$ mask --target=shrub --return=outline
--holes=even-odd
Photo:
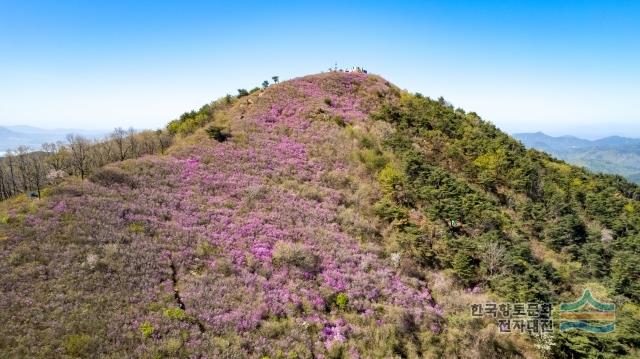
[[[340,293],[336,296],[335,301],[336,305],[339,309],[343,310],[346,309],[347,306],[349,301],[348,295],[344,293]]]
[[[277,242],[274,248],[273,255],[273,261],[275,265],[293,266],[309,272],[313,272],[317,271],[320,259],[307,248],[300,244],[287,242]]]
[[[176,307],[174,308],[169,308],[164,310],[163,315],[168,318],[171,319],[179,320],[183,320],[187,318],[187,314],[186,313],[183,309]]]
[[[150,322],[146,321],[140,325],[139,329],[145,338],[149,338],[154,332],[154,328]]]
[[[16,246],[11,253],[7,258],[7,262],[13,266],[17,266],[29,262],[33,257],[33,249],[26,243],[22,242],[22,243]]]
[[[453,260],[452,266],[456,276],[460,283],[465,287],[469,287],[473,281],[475,277],[475,271],[473,265],[471,256],[464,251],[459,251],[455,256]]]
[[[380,172],[378,176],[378,179],[386,193],[393,193],[397,190],[401,188],[404,181],[405,180],[404,175],[402,172],[387,164]]]
[[[109,187],[113,185],[125,185],[133,189],[137,187],[137,181],[128,174],[119,168],[105,167],[97,170],[90,176],[89,175],[89,180],[94,183]]]
[[[216,260],[215,265],[216,272],[217,272],[225,276],[230,276],[235,275],[237,274],[237,270],[234,265],[231,261],[225,258],[221,258]]]
[[[358,155],[358,159],[362,162],[369,171],[374,172],[379,170],[383,168],[387,164],[387,160],[384,156],[379,150],[375,149],[366,149],[358,151]]]
[[[327,97],[328,98],[324,98],[324,100],[323,100],[326,105],[331,106],[332,106],[332,101],[331,99]]]
[[[611,271],[612,283],[617,292],[635,300],[640,300],[640,281],[637,280],[640,278],[640,258],[634,253],[630,251],[619,251],[613,259],[611,263]]]
[[[545,238],[550,247],[556,250],[560,250],[564,247],[576,244],[582,244],[586,238],[586,229],[584,224],[576,214],[570,214],[559,218],[559,219],[549,225],[545,231]]]
[[[128,227],[129,232],[139,234],[143,233],[145,231],[145,227],[142,223],[134,222],[135,223],[131,223]]]
[[[90,355],[94,350],[94,341],[89,335],[85,334],[73,334],[65,339],[63,345],[65,352],[69,355],[77,357],[90,357]]]
[[[333,119],[331,120],[339,126],[342,127],[346,127],[347,123],[345,121],[343,117],[339,116],[334,116],[330,118]]]
[[[194,111],[187,112],[181,115],[180,118],[172,121],[167,125],[167,129],[171,135],[180,134],[188,134],[192,133],[197,129],[201,127],[212,119],[213,112],[215,108],[208,104],[203,106],[198,112]]]
[[[249,92],[245,89],[237,89],[238,93],[237,97],[239,98],[244,97],[249,95]]]
[[[181,357],[178,355],[183,345],[183,341],[177,338],[168,338],[164,340],[161,350],[163,354],[164,354],[168,357]]]
[[[396,204],[396,202],[389,196],[384,196],[378,201],[374,205],[374,213],[384,219],[390,222],[396,220],[404,220],[408,217],[409,211],[404,207]]]
[[[210,138],[215,140],[219,142],[223,142],[227,140],[230,136],[229,132],[224,131],[222,127],[216,126],[211,126],[206,129],[207,133]]]
[[[206,241],[202,241],[197,244],[195,252],[196,257],[201,258],[206,258],[213,254],[217,253],[218,249],[210,243]]]

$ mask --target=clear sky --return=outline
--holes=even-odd
[[[0,125],[24,124],[47,128],[103,129],[115,127],[158,128],[182,113],[242,87],[250,88],[277,74],[283,79],[323,71],[336,62],[342,67],[363,66],[405,89],[434,97],[443,96],[453,104],[478,113],[508,132],[531,131],[596,137],[614,134],[640,137],[640,1],[348,1],[244,1],[221,3],[210,1],[58,1],[0,0]]]

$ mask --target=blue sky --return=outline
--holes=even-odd
[[[98,129],[115,127],[158,128],[182,113],[242,87],[250,88],[277,74],[284,79],[325,70],[335,62],[340,66],[360,65],[406,89],[434,97],[442,96],[457,106],[476,112],[508,132],[541,130],[551,134],[573,134],[591,138],[615,134],[640,137],[640,19],[640,2],[626,1],[356,1],[349,2],[247,1],[228,3],[205,1],[56,1],[0,0],[0,125],[25,124],[48,128],[56,127]]]

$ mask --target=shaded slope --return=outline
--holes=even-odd
[[[640,188],[618,176],[595,175],[584,169],[568,165],[535,150],[529,150],[475,114],[456,109],[442,99],[435,101],[419,95],[402,94],[399,100],[386,103],[375,118],[392,124],[396,131],[386,137],[382,147],[393,152],[398,160],[382,169],[379,175],[386,194],[376,206],[381,216],[385,217],[400,244],[418,262],[431,259],[425,266],[446,271],[471,292],[487,292],[498,300],[516,302],[564,302],[580,296],[585,288],[597,288],[599,298],[614,301],[619,309],[615,332],[600,336],[578,331],[560,332],[542,336],[533,332],[531,336],[538,355],[558,358],[595,357],[603,358],[636,357],[639,337],[635,329],[640,323],[640,286],[632,284],[640,282],[640,263],[639,248],[640,214],[637,210]],[[505,357],[514,354],[509,345],[491,335],[490,320],[479,326],[475,319],[457,312],[440,340],[460,344],[446,349],[450,356]],[[478,300],[451,298],[457,291],[444,290],[445,296],[434,290],[438,302],[449,312],[462,310]],[[499,347],[507,353],[490,353]],[[477,339],[486,341],[484,345],[474,345]],[[483,328],[478,336],[468,336]]]

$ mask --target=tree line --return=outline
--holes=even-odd
[[[96,169],[110,163],[117,162],[152,154],[163,154],[177,136],[185,136],[213,121],[218,112],[229,107],[238,99],[261,90],[257,87],[249,91],[239,88],[237,96],[227,95],[203,106],[196,111],[185,112],[178,118],[168,123],[165,129],[136,131],[132,128],[127,130],[119,127],[103,139],[95,140],[76,134],[69,134],[65,141],[43,144],[39,150],[22,145],[15,150],[7,151],[4,157],[0,157],[0,201],[27,192],[30,196],[40,198],[42,189],[48,185],[57,183],[67,176],[77,176],[83,179],[89,175]],[[279,83],[279,76],[272,76],[273,84]],[[266,89],[270,84],[265,79],[261,88]],[[224,135],[224,133],[214,135],[208,134],[214,138]]]
[[[171,145],[172,137],[167,131],[159,130],[136,131],[132,128],[126,130],[119,127],[103,139],[93,140],[83,136],[74,134],[69,134],[64,141],[43,144],[40,149],[34,149],[27,146],[21,146],[14,150],[7,151],[4,157],[0,158],[0,200],[4,200],[22,193],[28,193],[33,197],[40,197],[42,189],[49,184],[55,183],[68,176],[78,176],[83,179],[94,170],[109,163],[116,162],[151,154],[162,154]]]

